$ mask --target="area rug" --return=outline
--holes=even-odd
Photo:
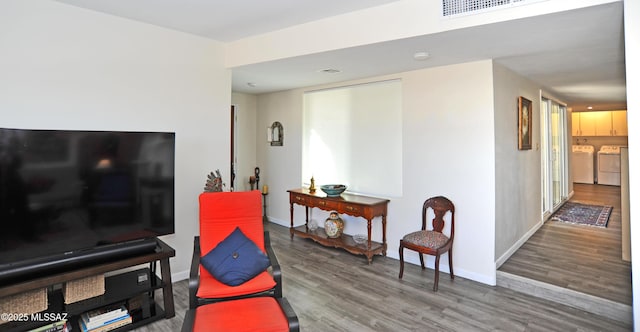
[[[613,207],[612,206],[592,205],[573,202],[566,202],[560,209],[555,212],[551,219],[554,220],[568,223],[592,226],[601,227],[606,227]]]

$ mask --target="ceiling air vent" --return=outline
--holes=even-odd
[[[484,12],[489,10],[496,9],[506,8],[518,5],[528,4],[536,2],[544,1],[546,0],[442,0],[442,16],[446,17],[475,14],[480,12]]]

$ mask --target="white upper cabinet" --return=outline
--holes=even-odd
[[[627,121],[627,112],[623,110],[618,111],[611,111],[612,117],[612,135],[617,136],[628,136]]]
[[[581,126],[580,119],[580,115],[581,113],[576,112],[572,112],[572,136],[581,136],[580,129],[580,124]]]
[[[572,113],[572,136],[628,136],[627,132],[626,111],[622,110],[620,111],[608,111],[586,112],[580,112]]]
[[[580,136],[606,136],[610,135],[611,125],[610,115],[609,112],[579,112],[580,118]]]

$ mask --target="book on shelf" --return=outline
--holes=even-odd
[[[83,331],[92,331],[97,328],[119,321],[123,320],[130,317],[129,313],[124,305],[120,305],[116,306],[110,306],[101,308],[87,312],[81,315],[79,321]]]
[[[115,329],[132,323],[133,321],[131,316],[127,314],[127,315],[120,318],[108,321],[101,325],[93,328],[87,328],[87,327],[82,319],[79,320],[80,330],[84,332],[103,332],[110,331]]]
[[[28,331],[30,332],[60,332],[67,331],[67,320],[65,319],[63,320],[62,320],[45,325],[31,330]]]
[[[126,308],[123,304],[119,304],[115,305],[107,306],[92,310],[81,314],[81,319],[87,323],[103,323],[106,321],[111,320],[115,318],[123,317],[124,315],[128,314],[128,310]]]
[[[127,312],[126,308],[122,302],[117,303],[105,306],[92,310],[86,312],[81,315],[84,318],[90,320],[99,319],[104,316],[110,314],[114,315],[112,314]]]

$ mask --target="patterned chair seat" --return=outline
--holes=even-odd
[[[418,231],[408,234],[403,237],[403,241],[416,245],[433,249],[437,249],[445,245],[449,238],[445,235],[439,232],[426,230],[424,231]]]

